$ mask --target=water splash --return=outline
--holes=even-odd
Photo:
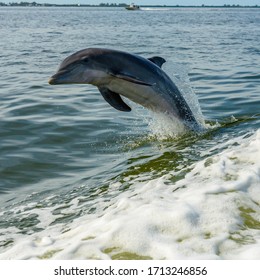
[[[188,104],[196,119],[201,126],[202,130],[207,128],[204,117],[202,113],[198,99],[196,95],[191,86],[190,80],[189,80],[187,68],[183,65],[175,64],[171,61],[167,61],[164,65],[163,69],[171,78],[178,88]],[[156,136],[160,139],[164,140],[170,138],[174,138],[189,132],[182,122],[175,118],[174,118],[158,113],[151,112],[150,117],[148,124],[150,129],[150,133]]]
[[[171,138],[175,138],[179,136],[188,132],[187,128],[177,119],[170,118],[169,116],[162,114],[153,112],[152,111],[150,115],[151,117],[148,123],[149,128],[151,137],[154,136],[160,140],[165,140]]]

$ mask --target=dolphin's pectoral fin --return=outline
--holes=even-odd
[[[113,74],[110,73],[111,76],[112,74],[112,76],[117,78],[122,79],[129,82],[141,85],[149,86],[153,86],[153,84],[148,83],[141,80],[135,77],[128,74],[123,73]]]
[[[100,92],[104,98],[110,105],[116,109],[121,111],[130,112],[131,110],[131,109],[122,99],[120,95],[116,93],[111,91],[108,89],[104,87],[100,87],[98,88]]]
[[[155,57],[148,58],[148,60],[149,60],[161,68],[161,67],[166,61],[164,58],[155,56]]]

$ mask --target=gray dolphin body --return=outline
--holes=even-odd
[[[153,57],[148,59],[125,52],[113,50],[97,48],[88,48],[75,53],[65,59],[61,64],[57,73],[50,78],[49,84],[53,85],[60,84],[91,84],[97,87],[104,98],[110,105],[119,110],[128,112],[132,109],[122,100],[121,95],[153,111],[158,112],[172,116],[178,119],[188,128],[197,131],[203,129],[200,123],[198,123],[186,101],[176,86],[166,73],[160,68],[165,61],[162,57]]]

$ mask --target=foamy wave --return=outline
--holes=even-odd
[[[260,129],[255,134],[231,140],[226,144],[229,148],[218,154],[207,158],[191,166],[191,171],[182,179],[177,179],[180,172],[172,172],[160,178],[143,182],[138,178],[129,178],[133,183],[130,189],[106,201],[100,197],[94,200],[96,209],[95,213],[85,215],[69,224],[55,225],[50,225],[50,219],[53,209],[48,207],[32,211],[38,211],[44,230],[26,236],[9,231],[9,235],[13,234],[15,241],[13,245],[8,247],[0,256],[1,259],[27,259],[42,258],[65,259],[125,259],[129,258],[178,259],[260,259],[260,235],[259,231],[260,223]],[[64,210],[70,212],[78,207],[80,197],[71,202],[71,207]],[[119,188],[121,183],[111,183],[110,188],[111,193]]]

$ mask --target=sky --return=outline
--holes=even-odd
[[[260,0],[134,0],[80,0],[24,0],[22,1],[28,2],[32,2],[34,1],[38,3],[42,3],[69,4],[79,4],[77,3],[85,4],[89,4],[112,3],[129,3],[134,2],[135,4],[142,5],[199,5],[199,6],[203,4],[208,5],[215,5],[215,6],[227,4],[230,5],[236,4],[234,5],[249,5],[253,6],[256,5],[260,5]],[[7,1],[1,1],[3,2],[20,2],[20,0],[19,1],[13,0]]]

